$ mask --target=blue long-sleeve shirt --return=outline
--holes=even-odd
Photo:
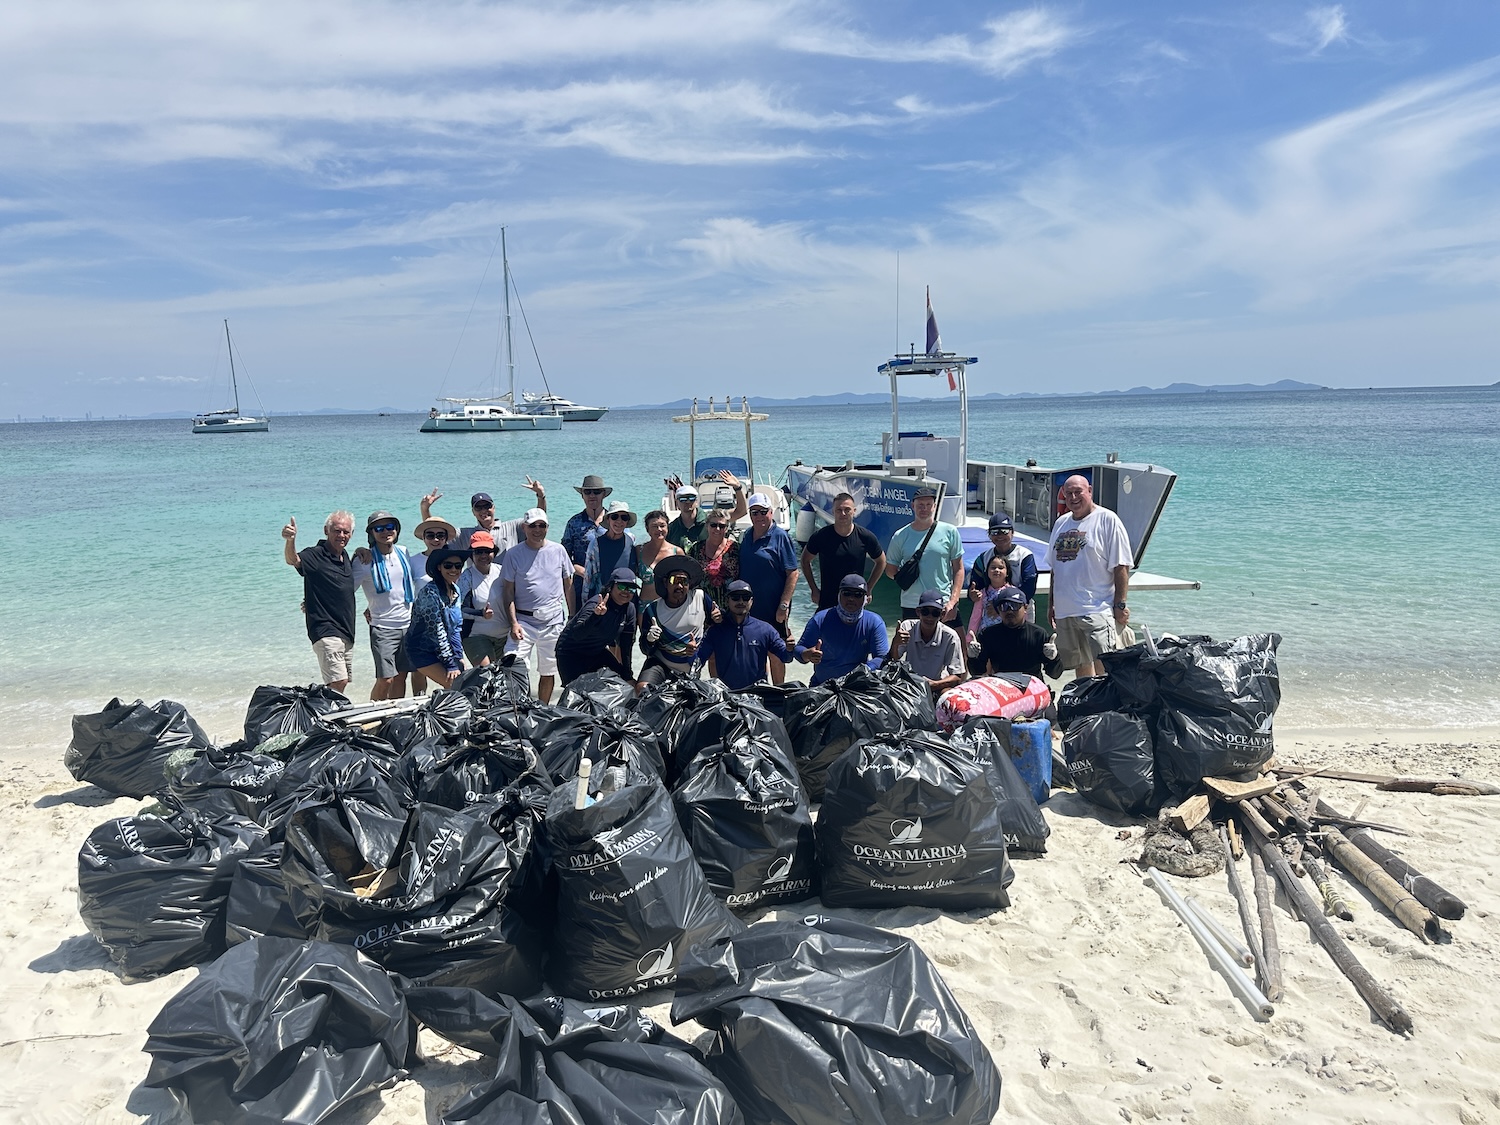
[[[871,610],[864,610],[852,625],[844,622],[836,608],[818,611],[808,622],[796,647],[796,656],[801,660],[807,649],[813,648],[821,641],[822,661],[816,665],[810,683],[816,684],[844,675],[862,662],[874,670],[880,666],[889,650],[888,634],[883,620]]]
[[[461,610],[456,593],[451,601],[444,597],[439,583],[432,582],[420,591],[412,608],[406,639],[407,653],[413,667],[418,668],[436,664],[448,669],[461,668],[464,660],[461,644]]]

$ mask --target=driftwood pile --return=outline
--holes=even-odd
[[[1406,836],[1401,829],[1360,819],[1365,801],[1346,816],[1321,797],[1316,784],[1321,780],[1366,783],[1385,791],[1474,796],[1500,794],[1500,786],[1456,778],[1430,779],[1376,775],[1329,769],[1276,769],[1249,781],[1205,777],[1202,792],[1163,812],[1156,828],[1149,833],[1141,864],[1181,874],[1206,874],[1207,870],[1173,869],[1170,834],[1201,852],[1205,831],[1216,834],[1255,973],[1253,987],[1247,991],[1248,973],[1239,977],[1209,950],[1212,959],[1256,1018],[1268,1018],[1282,991],[1280,948],[1273,915],[1274,884],[1279,885],[1295,912],[1377,1016],[1395,1033],[1411,1033],[1413,1020],[1364,967],[1328,918],[1352,919],[1354,907],[1329,872],[1334,865],[1367,890],[1402,925],[1426,943],[1450,940],[1443,924],[1463,918],[1465,903],[1383,844],[1376,834]],[[1251,890],[1248,894],[1236,863],[1248,853],[1251,871]],[[1245,949],[1218,928],[1218,943],[1233,952]],[[1164,893],[1169,905],[1182,916],[1180,906]]]

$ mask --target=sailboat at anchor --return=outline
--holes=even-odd
[[[524,413],[517,409],[510,306],[511,278],[505,244],[505,227],[500,230],[504,287],[503,322],[506,361],[509,377],[509,390],[504,394],[497,393],[485,398],[440,398],[439,403],[448,405],[445,410],[434,405],[420,427],[422,433],[492,432],[523,430],[562,430],[564,417],[555,410],[535,413]]]
[[[227,410],[211,411],[194,416],[191,431],[195,434],[213,434],[269,432],[269,417],[247,415],[240,412],[233,347],[226,318],[224,324],[229,360],[234,407]]]

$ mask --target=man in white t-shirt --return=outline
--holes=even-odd
[[[565,623],[574,613],[574,568],[569,554],[560,544],[547,541],[548,523],[546,512],[538,507],[529,509],[522,518],[526,540],[506,551],[500,567],[500,580],[491,588],[490,599],[510,633],[504,653],[525,664],[534,648],[537,655],[537,698],[544,702],[550,701],[557,673],[556,644]]]
[[[410,669],[403,644],[415,595],[421,589],[418,574],[421,567],[397,541],[401,531],[400,521],[390,512],[378,511],[368,516],[366,528],[369,547],[355,552],[351,563],[354,581],[362,588],[367,605],[365,615],[369,628],[371,650],[375,668],[375,677],[370,696],[372,700],[399,699],[405,696],[405,678]]]
[[[1059,494],[1069,513],[1054,523],[1046,559],[1052,575],[1049,614],[1062,663],[1073,667],[1078,677],[1101,675],[1106,671],[1098,656],[1119,647],[1119,633],[1129,622],[1127,599],[1130,572],[1133,561],[1128,535],[1116,513],[1093,504],[1091,483],[1080,474],[1067,478]]]

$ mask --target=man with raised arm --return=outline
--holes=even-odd
[[[304,592],[303,607],[308,637],[312,644],[324,683],[334,691],[344,692],[352,678],[352,653],[355,637],[356,612],[354,591],[356,586],[347,547],[352,535],[354,520],[352,513],[340,509],[330,514],[324,525],[325,538],[298,553],[296,546],[297,527],[293,516],[283,528],[284,560],[302,576]]]

